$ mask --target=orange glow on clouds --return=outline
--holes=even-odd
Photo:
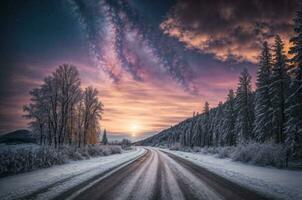
[[[156,133],[163,129],[175,124],[186,118],[192,116],[193,112],[201,112],[204,102],[208,100],[212,107],[217,105],[219,101],[224,100],[227,93],[228,89],[234,87],[237,82],[237,78],[230,77],[226,77],[222,74],[217,76],[223,76],[221,82],[217,81],[212,83],[206,80],[203,83],[196,79],[194,85],[201,85],[197,89],[203,92],[194,94],[185,90],[174,81],[168,78],[159,80],[159,79],[149,77],[147,81],[136,81],[125,74],[118,84],[108,81],[106,76],[104,76],[95,68],[90,68],[80,67],[80,74],[83,74],[84,86],[91,85],[98,88],[100,92],[100,98],[104,105],[104,112],[101,124],[102,129],[106,128],[110,134],[125,135],[125,137],[140,138],[145,137],[149,134]],[[215,88],[220,91],[210,91]],[[85,71],[87,69],[94,71]],[[210,76],[216,74],[208,74]]]
[[[72,63],[78,68],[82,82],[82,86],[85,87],[90,85],[97,88],[100,93],[100,98],[104,106],[103,118],[101,122],[102,131],[105,127],[109,135],[114,135],[120,137],[130,137],[135,140],[158,132],[161,130],[169,127],[192,115],[194,111],[200,113],[205,101],[209,102],[211,107],[216,106],[219,101],[225,100],[228,89],[236,87],[238,74],[228,75],[219,70],[212,70],[204,72],[204,77],[191,80],[191,84],[197,86],[197,91],[193,93],[185,89],[178,84],[166,75],[166,77],[144,76],[144,81],[137,81],[132,79],[127,73],[123,73],[122,77],[118,83],[114,83],[100,68],[88,66],[78,63]],[[1,105],[1,110],[5,113],[8,118],[14,118],[14,122],[1,127],[4,130],[8,130],[12,127],[21,128],[25,128],[28,121],[22,117],[22,106],[29,102],[28,90],[38,86],[42,80],[40,75],[36,80],[25,76],[15,76],[14,79],[16,85],[25,85],[30,83],[22,94],[18,93],[19,95],[6,101],[8,105]],[[61,62],[53,63],[53,67],[49,69],[48,74],[56,68]],[[214,82],[211,77],[217,77]],[[33,67],[33,71],[39,69]]]

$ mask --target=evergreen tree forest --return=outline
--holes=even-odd
[[[269,45],[265,40],[260,53],[256,81],[256,90],[252,90],[251,76],[247,69],[243,69],[239,77],[237,90],[229,90],[225,102],[220,104],[216,107],[209,109],[209,105],[206,101],[201,114],[194,114],[192,118],[187,119],[172,127],[167,129],[152,137],[145,139],[139,143],[149,145],[170,145],[179,144],[183,147],[207,147],[234,146],[251,142],[262,143],[270,143],[283,145],[290,159],[302,159],[302,6],[297,14],[294,20],[294,29],[295,35],[290,39],[291,47],[289,51],[285,53],[284,44],[279,35],[275,36],[273,45]]]

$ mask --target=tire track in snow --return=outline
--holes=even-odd
[[[187,199],[191,200],[198,199],[208,199],[212,200],[227,199],[235,200],[240,199],[264,199],[261,195],[228,181],[221,177],[214,175],[190,162],[175,156],[162,152],[157,149],[147,148],[147,152],[144,156],[101,181],[77,196],[76,199],[126,200],[168,200],[172,199],[179,200]]]
[[[166,161],[167,164],[172,172],[175,176],[177,182],[185,198],[185,199],[200,200],[206,199],[211,200],[215,200],[224,199],[210,187],[207,186],[204,182],[199,179],[193,174],[188,170],[182,166],[177,162],[176,161],[165,154],[161,152]]]
[[[223,199],[237,200],[241,199],[252,200],[256,199],[259,200],[266,199],[270,199],[270,198],[262,196],[262,195],[256,192],[241,186],[224,178],[217,175],[189,161],[169,153],[165,152],[162,152],[165,154],[176,163],[177,163],[183,168],[188,171],[192,174],[207,186],[211,188],[223,197]]]

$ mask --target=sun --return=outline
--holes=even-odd
[[[132,123],[130,126],[130,131],[132,136],[135,137],[139,129],[139,125],[136,123]]]

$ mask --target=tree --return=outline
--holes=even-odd
[[[59,145],[63,144],[66,135],[69,130],[68,123],[68,117],[70,117],[70,108],[79,100],[78,96],[80,92],[80,81],[79,74],[76,68],[77,67],[75,67],[71,65],[65,64],[63,65],[58,67],[58,68],[53,74],[53,76],[58,83],[59,86],[58,89],[59,98],[58,99],[60,107],[59,114],[60,121],[59,124],[58,137],[58,141]]]
[[[31,91],[30,90],[31,100],[31,101],[34,102],[24,106],[23,109],[27,114],[23,116],[28,119],[32,119],[35,121],[31,121],[30,124],[33,129],[34,133],[38,132],[39,134],[39,143],[42,145],[44,141],[47,118],[46,112],[46,108],[44,104],[42,99],[43,97],[42,91],[40,88],[36,88]]]
[[[223,132],[223,140],[225,141],[224,143],[228,145],[234,145],[236,141],[235,140],[235,133],[234,131],[236,118],[235,105],[235,98],[234,91],[231,89],[229,92],[226,103],[225,104],[225,118],[223,126],[224,131]]]
[[[218,106],[214,110],[212,118],[210,119],[211,123],[211,127],[210,129],[211,137],[210,135],[211,140],[210,144],[215,145],[213,146],[218,146],[222,143],[223,143],[221,135],[226,130],[223,130],[222,126],[224,121],[224,117],[223,106],[222,102],[219,102]]]
[[[45,77],[43,84],[39,87],[34,89],[30,92],[31,98],[31,102],[23,107],[26,113],[25,117],[31,120],[30,124],[33,128],[33,132],[39,134],[40,142],[42,144],[54,145],[57,148],[64,144],[77,144],[79,148],[83,144],[93,144],[97,143],[97,134],[99,130],[99,123],[103,109],[103,106],[101,102],[98,98],[98,91],[91,87],[86,88],[83,93],[80,87],[80,79],[76,67],[65,64],[60,66],[49,76]]]
[[[254,119],[253,100],[253,96],[251,88],[251,77],[247,70],[248,69],[244,69],[241,74],[239,80],[239,84],[237,90],[235,107],[237,111],[237,117],[235,125],[235,129],[238,136],[238,143],[242,143],[246,142],[252,138],[252,127]]]
[[[203,113],[208,114],[209,112],[209,103],[206,101],[203,108]]]
[[[106,129],[104,129],[102,140],[102,143],[105,145],[107,145],[108,141],[107,136]]]
[[[286,110],[285,100],[287,96],[288,84],[289,78],[286,71],[287,66],[286,63],[286,58],[284,54],[284,45],[280,37],[277,35],[275,38],[275,43],[273,51],[274,52],[273,57],[273,64],[271,80],[270,88],[270,92],[272,108],[272,130],[275,135],[275,141],[278,143],[283,143],[285,138],[283,132],[285,125],[286,120],[285,117],[285,108]]]
[[[202,130],[203,135],[203,139],[202,146],[205,146],[210,144],[210,136],[209,129],[210,125],[209,120],[209,103],[206,101],[204,105],[203,112],[203,116],[204,116],[202,124],[203,124],[203,132]]]
[[[85,89],[84,94],[84,129],[83,133],[84,139],[84,145],[86,145],[88,140],[91,140],[91,138],[97,138],[97,134],[98,130],[97,129],[99,126],[99,120],[101,120],[101,116],[103,109],[103,105],[98,99],[98,90],[90,86]]]
[[[289,91],[290,93],[287,102],[288,108],[285,112],[288,119],[286,123],[285,133],[286,135],[286,145],[289,149],[294,158],[302,158],[302,2],[300,2],[299,9],[296,14],[294,21],[294,26],[295,36],[290,40],[293,45],[290,49],[289,53],[293,56],[291,60],[293,67],[292,74],[292,78]]]
[[[125,138],[121,141],[121,145],[123,149],[126,149],[130,147],[132,143],[129,139],[125,139]]]
[[[268,139],[272,137],[272,118],[271,107],[270,92],[270,88],[271,80],[270,82],[272,63],[271,56],[267,42],[263,42],[263,47],[260,58],[259,66],[257,74],[257,79],[256,84],[257,88],[255,94],[255,117],[254,132],[257,140],[263,142]]]

